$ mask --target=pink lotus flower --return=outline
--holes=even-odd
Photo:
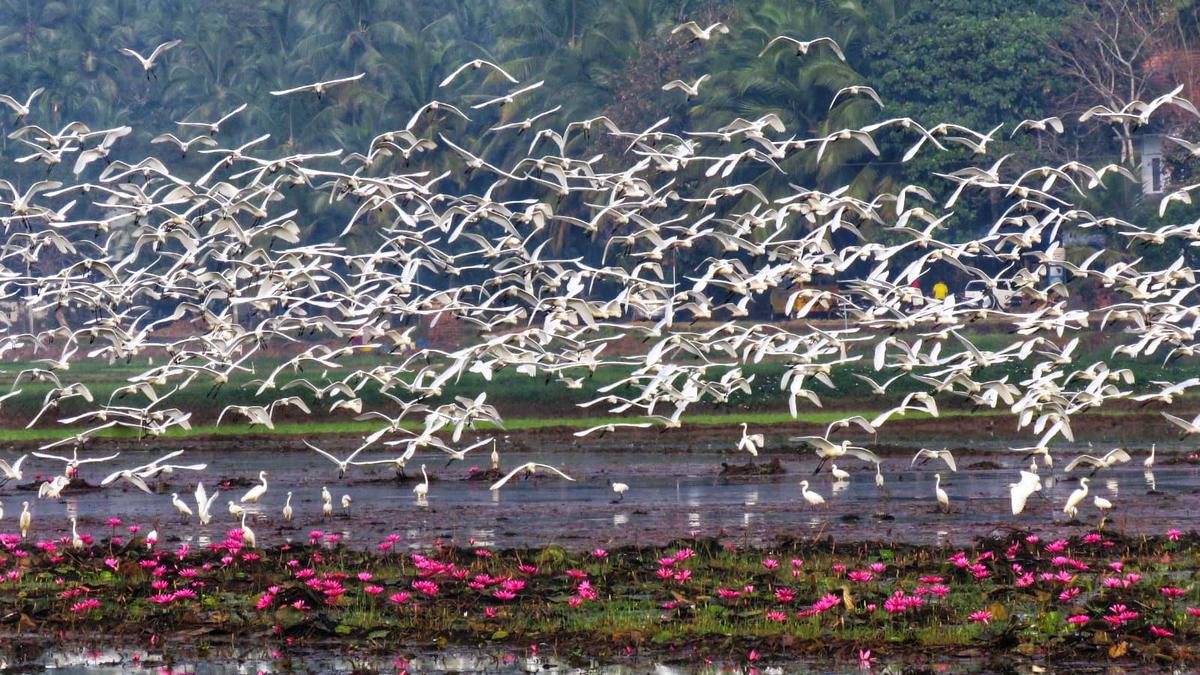
[[[375,585],[367,585],[362,588],[364,592],[370,595],[378,595],[383,593],[385,589],[383,587]]]
[[[1169,598],[1174,598],[1183,596],[1186,593],[1184,589],[1175,587],[1163,587],[1159,589],[1163,595]]]
[[[876,562],[869,565],[869,569],[873,572],[877,574],[884,572],[886,568],[886,563]]]
[[[601,548],[597,548],[592,551],[592,555],[594,558],[601,559],[607,558],[608,553],[605,549]]]
[[[980,610],[969,615],[969,620],[973,622],[987,624],[989,623],[993,616],[991,612],[987,610]]]
[[[764,568],[769,570],[773,570],[777,568],[779,564],[777,560],[768,558],[763,560],[762,564]]]
[[[1175,529],[1169,529],[1166,533],[1167,538],[1173,542],[1177,542],[1182,534],[1182,531]]]
[[[1191,607],[1187,607],[1186,610],[1189,615],[1200,618],[1200,608]]]
[[[1125,604],[1115,604],[1109,607],[1110,614],[1103,617],[1103,619],[1115,628],[1123,626],[1126,623],[1139,617],[1139,613],[1129,610]]]
[[[1061,592],[1057,598],[1062,602],[1069,602],[1081,593],[1081,589],[1077,587],[1071,587]]]
[[[428,596],[435,596],[439,591],[438,585],[434,582],[427,580],[419,580],[411,583],[413,589]]]
[[[408,602],[411,597],[411,594],[407,592],[398,592],[389,596],[388,601],[397,605],[402,605]]]
[[[85,600],[75,603],[70,607],[70,611],[77,614],[86,612],[92,609],[100,608],[100,601],[94,598],[90,598]]]
[[[789,603],[793,601],[795,597],[795,593],[793,590],[786,588],[777,588],[774,595],[777,601],[784,603]]]
[[[766,612],[766,617],[769,621],[776,622],[785,622],[788,617],[786,613],[781,611],[774,610]]]
[[[1175,635],[1172,631],[1165,629],[1159,627],[1151,624],[1150,628],[1150,632],[1157,637],[1162,638],[1168,637],[1172,637]]]
[[[1090,619],[1089,615],[1083,614],[1073,615],[1066,619],[1067,623],[1074,625],[1080,625],[1088,623]]]
[[[848,578],[852,581],[862,583],[870,582],[873,577],[872,573],[865,571],[856,570],[849,573]]]

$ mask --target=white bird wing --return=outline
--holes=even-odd
[[[77,464],[96,463],[100,463],[104,462],[109,461],[118,457],[122,453],[118,452],[115,454],[103,457],[95,458],[81,459],[76,461]]]
[[[157,59],[161,54],[177,46],[183,42],[179,39],[175,39],[158,45],[152,52],[148,60],[151,63]]]
[[[801,436],[788,438],[792,442],[804,442],[815,447],[819,453],[827,453],[835,450],[836,446],[825,438],[818,436]]]
[[[935,453],[934,454],[945,462],[952,472],[957,472],[956,463],[955,458],[949,450],[944,449]]]
[[[846,454],[856,457],[864,461],[875,463],[877,465],[881,463],[881,459],[874,453],[864,448],[853,446],[847,448]]]
[[[147,494],[153,494],[153,492],[143,479],[135,474],[125,474],[124,477],[128,482]]]
[[[305,440],[304,444],[311,449],[328,459],[335,464],[340,465],[344,462],[328,452],[316,446]],[[358,450],[354,453],[357,454]],[[359,448],[360,451],[363,448]]]
[[[1094,466],[1099,466],[1103,461],[1090,455],[1081,455],[1073,460],[1065,467],[1065,471],[1069,473],[1070,472],[1081,464],[1085,463]]]
[[[545,468],[557,474],[566,480],[574,482],[576,480],[552,466],[533,462],[529,462],[514,469],[505,476],[492,485],[489,489],[493,491],[497,490],[504,486],[510,479],[522,472],[532,468]]]
[[[1198,431],[1195,425],[1188,421],[1165,412],[1161,412],[1160,414],[1169,421],[1184,430],[1185,433],[1189,435],[1197,432]]]
[[[1105,455],[1104,460],[1106,464],[1110,465],[1120,463],[1128,462],[1132,459],[1128,452],[1122,448],[1116,448]]]

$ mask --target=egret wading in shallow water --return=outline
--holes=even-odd
[[[249,490],[241,497],[240,502],[243,503],[257,504],[260,499],[265,495],[268,489],[268,484],[267,479],[268,473],[265,471],[260,471],[258,477],[261,482],[259,485],[253,487]]]
[[[291,521],[293,518],[293,509],[291,503],[293,494],[292,491],[288,491],[287,494],[285,504],[282,510],[282,516],[285,521]]]
[[[413,487],[412,491],[419,503],[426,500],[429,488],[429,479],[427,474],[425,465],[421,464],[421,472],[423,481]]]
[[[838,468],[836,464],[831,464],[831,474],[836,481],[841,482],[848,481],[850,477],[850,474],[844,470]]]
[[[75,516],[70,517],[71,527],[71,545],[74,550],[82,550],[84,546],[84,542],[77,532],[77,520]]]
[[[625,483],[621,482],[614,482],[610,480],[609,483],[613,492],[618,496],[612,503],[619,503],[623,500],[625,493],[629,490],[629,486]]]
[[[935,475],[935,493],[939,508],[942,512],[949,513],[950,509],[950,503],[948,495],[944,489],[940,486],[941,477],[939,473]]]
[[[802,491],[802,495],[809,506],[815,507],[820,506],[825,504],[825,500],[821,495],[814,491],[809,489],[809,481],[803,479],[800,483]]]
[[[31,515],[29,511],[29,502],[25,500],[22,504],[22,511],[19,517],[19,528],[23,539],[27,537],[31,524]]]
[[[1078,507],[1088,495],[1088,486],[1089,478],[1085,477],[1080,479],[1080,487],[1073,491],[1070,495],[1062,511],[1072,518],[1076,517],[1078,511]]]
[[[247,525],[246,521],[247,513],[243,512],[241,516],[241,521],[242,539],[245,546],[252,548],[256,548],[256,536],[252,529]]]
[[[194,515],[190,507],[179,498],[177,493],[171,493],[171,502],[178,512],[186,518]]]

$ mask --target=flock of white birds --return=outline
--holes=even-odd
[[[1139,224],[1092,213],[1075,205],[1116,180],[1138,180],[1127,167],[1078,162],[1009,171],[1009,155],[986,157],[1005,134],[901,118],[818,134],[786,127],[777,115],[732,119],[718,129],[678,129],[667,116],[645,129],[623,129],[606,117],[564,121],[559,110],[522,111],[526,94],[543,83],[524,84],[495,64],[475,58],[445,78],[449,101],[431,101],[363,148],[274,155],[261,149],[268,135],[234,146],[225,137],[246,104],[214,121],[185,120],[152,140],[172,147],[160,157],[120,157],[132,127],[93,129],[79,121],[50,132],[31,119],[39,89],[24,101],[0,97],[21,122],[7,137],[28,153],[15,162],[45,164],[46,177],[23,187],[1,179],[0,297],[39,319],[9,323],[0,339],[0,357],[34,354],[38,365],[11,375],[12,397],[29,381],[52,386],[36,419],[87,429],[31,453],[59,474],[43,483],[38,497],[57,498],[86,464],[118,462],[120,455],[88,456],[86,443],[101,430],[125,427],[153,437],[190,425],[191,412],[174,403],[185,388],[215,389],[254,373],[247,397],[279,392],[271,404],[228,405],[219,415],[270,428],[280,407],[310,408],[293,390],[306,389],[330,414],[380,422],[353,452],[340,458],[312,445],[342,475],[366,465],[404,466],[419,457],[462,460],[491,441],[462,439],[479,422],[501,425],[501,415],[485,397],[446,397],[442,391],[469,372],[489,382],[502,368],[582,389],[597,369],[620,369],[624,378],[599,388],[583,408],[631,417],[628,422],[603,421],[575,435],[682,425],[687,408],[755,390],[747,364],[783,363],[782,398],[791,411],[818,405],[835,369],[860,361],[879,373],[861,384],[884,401],[898,379],[919,386],[873,420],[850,415],[805,441],[822,461],[867,462],[882,486],[879,456],[840,437],[852,429],[872,435],[911,411],[937,416],[939,397],[1010,412],[1035,440],[1015,452],[1036,458],[1012,483],[1013,514],[1041,487],[1036,457],[1051,466],[1055,444],[1073,440],[1072,416],[1118,401],[1172,402],[1200,381],[1135,383],[1131,371],[1075,362],[1080,332],[1099,326],[1137,326],[1133,339],[1114,340],[1113,357],[1194,356],[1200,316],[1195,275],[1182,255],[1157,268],[1130,251],[1102,264],[1103,248],[1075,261],[1062,250],[1066,232],[1101,231],[1137,250],[1200,246],[1200,222]],[[979,164],[866,199],[847,186],[824,190],[779,180],[782,160],[801,154],[815,166],[845,143],[879,156],[877,136],[908,139],[900,161],[966,147]],[[147,481],[168,471],[196,474],[195,506],[171,494],[173,508],[208,524],[216,496],[203,489],[204,464],[170,464],[180,450],[148,463],[116,470],[101,481],[151,491]],[[1080,123],[1145,125],[1164,110],[1200,118],[1178,89],[1120,110],[1089,109]],[[1014,289],[1021,306],[989,309],[960,293],[935,300],[918,287],[949,276]],[[73,365],[85,360],[146,365],[106,402],[72,379]],[[503,167],[472,149],[483,134],[462,134],[474,116],[492,125],[485,134],[528,134],[528,157]],[[1061,265],[1069,279],[1091,279],[1122,300],[1101,309],[1072,306],[1066,283],[1050,283],[1049,266]],[[954,207],[967,195],[1000,204],[1005,211],[993,223],[946,232]],[[837,43],[779,36],[767,43],[762,58],[811,58],[822,49],[842,59]],[[414,331],[440,322],[468,326],[473,336],[449,351],[417,345]],[[341,220],[339,236],[323,242],[307,237],[306,209],[318,198]],[[371,86],[365,73],[279,90],[273,95],[331,97],[342,87]],[[750,316],[777,289],[790,289],[786,324]],[[1011,337],[1001,349],[981,349],[967,335],[977,321]],[[687,24],[675,30],[717,49],[728,27]],[[1063,134],[1061,119],[1019,121],[1011,134]],[[269,490],[265,474],[229,511],[239,518]],[[586,255],[554,254],[563,233],[592,238]],[[1021,363],[1030,371],[1020,382],[982,377],[986,368]],[[534,470],[572,479],[552,466],[525,463],[494,483],[493,491]],[[136,57],[149,78],[178,40]],[[757,456],[765,438],[744,425],[734,447]],[[1075,460],[1101,470],[1131,459],[1119,451]],[[858,96],[886,105],[869,86],[839,90],[832,102]],[[24,457],[0,464],[4,479],[21,481]],[[831,304],[845,309],[845,323],[812,320]],[[62,418],[57,407],[70,398],[87,404],[87,412]],[[950,452],[922,451],[914,460],[956,465]],[[703,78],[662,87],[700,96]],[[1073,515],[1087,496],[1085,479],[1063,509]],[[387,407],[364,411],[364,390],[385,396]],[[1195,185],[1173,191],[1162,203],[1189,202]],[[736,176],[746,181],[695,193],[694,187]],[[798,496],[817,506],[825,500],[804,481]],[[1200,421],[1166,417],[1186,433],[1200,432]],[[617,341],[644,345],[636,354],[614,354]],[[428,477],[412,490],[420,502],[430,497]],[[697,262],[679,271],[672,264],[681,251]],[[840,288],[816,287],[817,278],[839,278]],[[933,495],[948,509],[939,473]],[[333,496],[323,490],[323,512],[333,511]],[[28,502],[19,523],[29,529]]]

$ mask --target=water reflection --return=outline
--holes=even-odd
[[[714,675],[778,675],[801,672],[862,673],[857,660],[789,660],[785,662],[762,663],[749,669],[743,664],[726,662],[660,663],[650,659],[632,658],[616,663],[569,661],[548,653],[531,654],[524,650],[455,648],[437,652],[412,652],[399,645],[391,655],[349,654],[334,649],[293,651],[284,657],[263,649],[237,649],[213,645],[201,659],[184,647],[166,648],[162,651],[74,646],[42,649],[26,644],[0,644],[0,670],[51,670],[68,675],[79,673],[211,673],[215,675],[284,672],[352,673],[365,672],[406,672],[436,675],[463,674],[515,675],[519,673],[544,673],[556,675]],[[991,672],[997,665],[982,659],[959,659],[954,662],[954,672]],[[1027,673],[1048,672],[1032,663],[1004,662],[1005,672]],[[886,662],[876,657],[873,672],[900,672],[906,669],[905,662]],[[926,668],[932,666],[934,672],[948,672],[948,663],[921,663]]]

